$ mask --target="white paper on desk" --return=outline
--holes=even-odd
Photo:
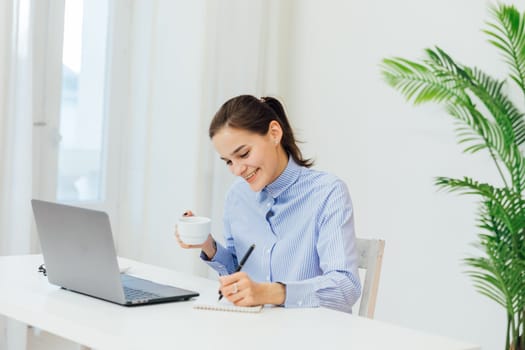
[[[261,311],[264,305],[245,307],[247,306],[237,306],[231,303],[231,302],[224,298],[219,301],[217,295],[212,296],[208,295],[203,295],[198,298],[193,304],[193,308],[211,310],[240,312],[257,313]]]

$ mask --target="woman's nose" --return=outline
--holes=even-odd
[[[245,166],[244,165],[239,163],[235,163],[232,168],[232,173],[237,176],[241,176],[245,170]]]

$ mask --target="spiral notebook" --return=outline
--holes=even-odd
[[[258,313],[263,309],[263,305],[253,306],[248,307],[244,306],[237,306],[232,303],[226,299],[217,300],[217,295],[209,296],[211,295],[206,295],[198,298],[193,304],[193,308],[198,309],[212,310],[221,311],[242,312],[249,313]]]

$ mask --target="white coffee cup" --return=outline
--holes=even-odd
[[[211,222],[210,218],[199,216],[189,216],[180,218],[177,224],[178,232],[180,238],[184,243],[189,244],[201,244],[205,242],[211,230]]]

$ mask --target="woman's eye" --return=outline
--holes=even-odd
[[[241,155],[240,154],[240,158],[244,158],[243,159],[247,157],[248,156],[250,152],[248,150],[247,152]]]
[[[231,166],[232,164],[231,160],[229,160],[225,161],[225,162],[227,166]]]

